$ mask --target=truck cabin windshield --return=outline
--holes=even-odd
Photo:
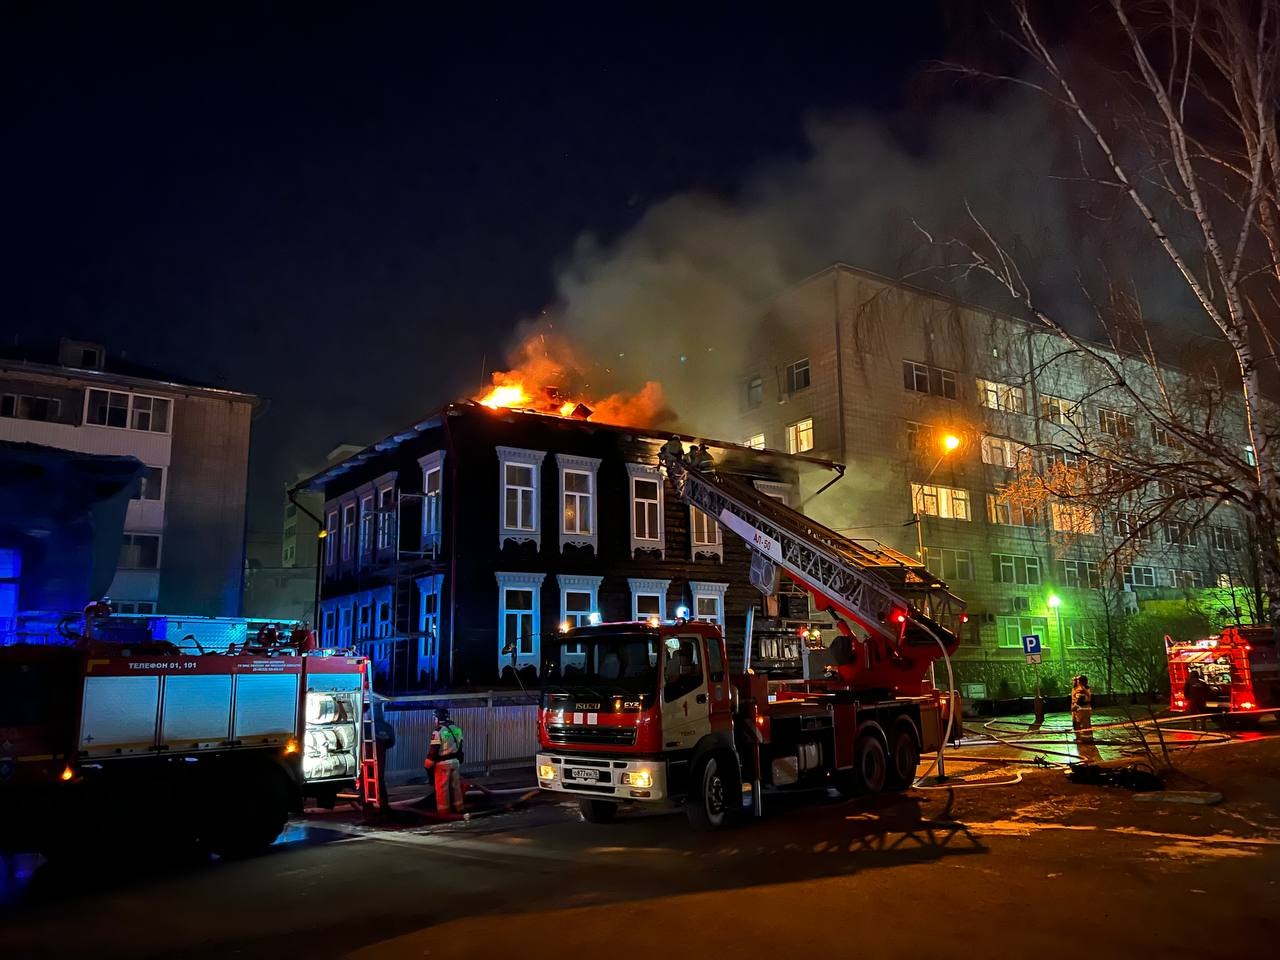
[[[659,650],[657,634],[645,632],[621,632],[577,637],[562,641],[559,648],[559,664],[550,664],[545,674],[547,690],[551,692],[581,690],[593,691],[602,696],[613,693],[653,694],[657,691]]]

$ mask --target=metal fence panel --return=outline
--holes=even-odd
[[[384,716],[396,731],[395,746],[388,752],[385,776],[389,783],[404,783],[425,777],[423,762],[427,755],[435,723],[434,710],[440,706],[447,706],[453,719],[463,730],[465,761],[461,769],[468,774],[488,773],[503,767],[517,767],[531,763],[537,749],[537,705],[532,703],[511,703],[509,694],[491,694],[418,696],[387,699]]]

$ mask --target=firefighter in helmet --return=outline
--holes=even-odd
[[[463,758],[463,731],[451,718],[449,711],[445,706],[435,710],[436,727],[433,732],[428,754],[424,766],[433,773],[437,812],[441,816],[463,813],[463,795],[460,772],[460,765]]]

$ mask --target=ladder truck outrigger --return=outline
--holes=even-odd
[[[951,681],[946,696],[925,679],[937,658],[948,658],[958,642],[957,625],[966,619],[961,602],[919,561],[874,542],[848,539],[735,479],[664,453],[659,460],[675,493],[748,543],[756,570],[772,565],[810,594],[816,610],[832,617],[837,629],[824,679],[774,681],[751,671],[751,610],[742,673],[732,672],[724,636],[714,624],[683,619],[591,625],[566,631],[559,667],[545,676],[539,716],[537,770],[540,788],[576,795],[586,821],[611,821],[622,804],[683,804],[694,827],[719,829],[744,810],[744,792],[749,792],[753,814],[762,815],[764,790],[832,786],[847,796],[905,789],[913,784],[922,754],[940,749],[959,712]]]

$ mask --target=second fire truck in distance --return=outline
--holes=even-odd
[[[846,795],[904,789],[913,782],[922,752],[937,750],[949,725],[944,709],[955,703],[924,682],[932,662],[954,649],[958,637],[943,622],[964,619],[957,600],[920,563],[877,544],[849,540],[738,482],[677,460],[665,460],[666,474],[680,497],[714,517],[812,595],[818,610],[831,615],[839,632],[829,651],[834,662],[824,680],[774,681],[748,671],[732,673],[725,639],[715,624],[682,620],[591,625],[565,633],[558,665],[545,676],[539,719],[538,782],[543,789],[577,795],[585,820],[611,821],[622,804],[683,804],[695,827],[717,829],[743,810],[743,789],[749,789],[755,813],[761,813],[763,790],[832,785]]]

